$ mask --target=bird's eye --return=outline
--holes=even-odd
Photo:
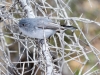
[[[22,24],[22,26],[25,26],[25,24]]]

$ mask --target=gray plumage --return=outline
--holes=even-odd
[[[39,17],[35,18],[25,18],[20,20],[19,23],[19,30],[24,34],[30,37],[40,39],[48,38],[54,34],[55,34],[55,32],[59,29],[73,28],[73,26],[68,26],[64,27],[54,23],[53,22],[52,20],[47,18],[42,17]]]

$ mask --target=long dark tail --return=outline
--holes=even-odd
[[[75,31],[77,28],[77,27],[72,26],[60,25],[66,28],[64,29],[67,29]]]

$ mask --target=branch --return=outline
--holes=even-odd
[[[27,0],[18,0],[20,3],[27,16],[29,18],[34,18],[35,16],[33,12],[32,7],[28,5]]]
[[[52,75],[53,71],[53,70],[52,57],[51,58],[50,51],[48,49],[48,44],[46,43],[42,45],[43,49],[42,48],[43,52],[44,56],[45,56],[46,62],[46,68],[47,72],[46,75]]]

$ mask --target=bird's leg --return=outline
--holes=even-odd
[[[42,44],[46,43],[44,41],[44,39],[40,39],[38,43]]]

